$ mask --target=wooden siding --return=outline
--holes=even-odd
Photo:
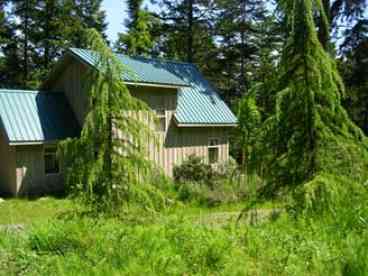
[[[172,176],[173,167],[180,164],[190,155],[196,155],[201,157],[208,162],[208,140],[211,138],[217,138],[219,141],[219,162],[228,160],[229,153],[227,129],[210,127],[200,128],[178,128],[175,123],[174,116],[177,104],[177,94],[175,90],[156,88],[130,87],[131,94],[136,97],[145,102],[154,110],[162,109],[166,110],[167,129],[165,133],[158,133],[159,146],[158,148],[151,145],[150,155],[150,159],[163,168],[167,175]]]
[[[220,127],[212,127],[178,128],[174,121],[174,116],[177,104],[177,90],[170,88],[147,87],[139,86],[128,86],[131,94],[147,103],[153,110],[162,109],[166,109],[167,125],[167,132],[158,134],[160,147],[154,150],[153,143],[150,147],[150,159],[154,160],[156,164],[160,165],[164,170],[167,175],[172,176],[172,171],[175,164],[179,164],[190,155],[194,154],[203,158],[208,161],[208,142],[209,138],[218,138],[220,143],[219,146],[219,161],[223,162],[228,160],[229,153],[228,136],[228,128]],[[83,80],[87,71],[87,67],[83,64],[75,60],[70,60],[65,70],[55,82],[48,88],[52,90],[65,93],[79,123],[82,125],[87,112],[87,91]]]
[[[77,62],[73,59],[66,62],[69,64],[60,76],[50,88],[51,91],[60,92],[64,92],[73,111],[76,118],[82,127],[84,120],[88,110],[88,100],[86,83],[87,82],[83,80],[86,78],[87,67],[81,63]]]
[[[16,188],[15,183],[16,185],[15,174],[15,148],[8,145],[5,136],[0,129],[0,159],[1,157],[0,164],[0,193],[4,195],[16,195]]]
[[[16,193],[19,195],[27,195],[47,193],[62,191],[63,187],[63,178],[62,174],[53,174],[47,175],[45,174],[44,151],[44,145],[33,145],[31,146],[16,146]]]

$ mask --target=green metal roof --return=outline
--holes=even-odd
[[[128,56],[118,54],[116,55],[123,65],[125,65],[128,70],[124,74],[122,78],[127,82],[138,83],[157,84],[175,86],[185,86],[188,85],[175,75],[164,69],[164,67],[159,64],[155,63],[148,59],[140,57],[133,58],[129,58]],[[96,65],[98,61],[98,56],[96,52],[89,51],[84,49],[70,48],[69,51],[73,54],[80,58],[86,63],[92,66]]]
[[[40,142],[40,143],[61,140],[70,137],[76,137],[80,130],[77,121],[76,121],[64,95],[60,93],[51,93],[35,91],[17,90],[12,90],[0,89],[0,124],[4,128],[10,144],[16,144]]]
[[[201,74],[195,65],[188,63],[184,63],[137,57],[129,57],[125,55],[116,54],[119,60],[131,70],[136,78],[131,78],[132,74],[128,74],[123,77],[124,81],[130,81],[146,83],[167,84],[182,86],[179,90],[177,112],[176,110],[175,119],[180,126],[186,126],[207,125],[211,126],[222,125],[233,125],[237,123],[237,119],[215,90]],[[74,48],[69,50],[86,63],[93,66],[96,62],[97,55],[92,52],[87,50]]]

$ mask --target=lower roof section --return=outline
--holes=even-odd
[[[5,131],[9,144],[14,145],[23,145],[51,143],[68,138],[72,138],[78,136],[80,132],[80,128],[66,99],[62,93],[52,93],[41,91],[18,90],[0,89],[0,125]]]

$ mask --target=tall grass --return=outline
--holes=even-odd
[[[195,224],[191,220],[175,215],[158,217],[146,224],[135,224],[114,219],[75,218],[70,220],[53,220],[46,224],[40,224],[19,235],[0,234],[0,270],[8,275],[195,275],[368,275],[368,228],[365,220],[368,213],[366,209],[359,212],[352,208],[348,215],[349,223],[342,217],[336,220],[302,217],[294,218],[286,214],[274,221],[260,223],[253,225],[238,225],[230,224],[223,227],[217,227]]]

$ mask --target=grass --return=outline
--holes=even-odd
[[[346,209],[337,216],[312,219],[302,218],[295,220],[284,213],[278,219],[252,225],[245,223],[235,224],[235,219],[243,207],[242,203],[221,205],[213,208],[204,208],[197,205],[179,204],[161,213],[144,213],[139,207],[135,208],[128,214],[132,219],[124,217],[120,219],[102,218],[97,219],[89,216],[69,218],[60,215],[73,209],[73,203],[66,199],[46,198],[32,201],[22,200],[8,200],[0,204],[0,224],[21,223],[29,226],[17,233],[5,232],[0,233],[0,274],[13,275],[349,275],[368,275],[368,228],[366,206],[352,211]],[[283,206],[280,202],[266,202],[258,205],[266,212]]]
[[[27,225],[37,223],[41,223],[53,218],[63,213],[72,209],[73,204],[70,200],[66,199],[57,199],[48,197],[33,200],[23,199],[12,199],[6,200],[0,203],[0,225],[18,224]]]

